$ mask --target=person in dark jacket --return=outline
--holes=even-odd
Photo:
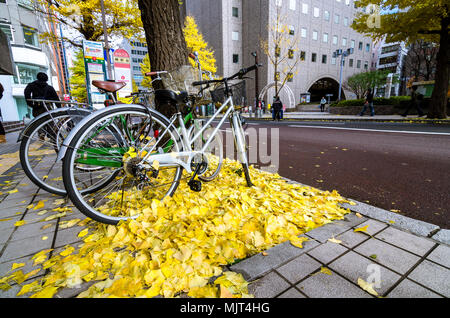
[[[367,91],[365,103],[363,108],[360,114],[358,115],[363,116],[368,107],[369,107],[371,112],[371,116],[374,116],[375,114],[374,107],[373,103],[374,95],[371,89],[369,88]]]
[[[420,106],[420,94],[417,93],[417,86],[413,86],[412,88],[411,97],[411,101],[406,110],[405,113],[402,114],[403,117],[406,117],[411,109],[412,108],[416,108],[416,109],[418,113],[419,117],[425,116],[425,114]]]
[[[37,74],[37,80],[27,85],[24,91],[25,98],[27,102],[28,106],[32,108],[33,112],[33,116],[36,117],[43,113],[47,111],[42,103],[29,101],[29,99],[40,99],[45,100],[60,101],[60,100],[54,88],[47,84],[48,78],[47,74],[41,72]]]
[[[273,110],[273,120],[278,119],[276,120],[281,120],[282,116],[282,113],[283,105],[279,97],[280,96],[277,96],[272,106]]]
[[[0,143],[6,143],[6,133],[2,123],[2,119],[1,108],[0,111]],[[0,100],[2,99],[3,95],[4,89],[1,83],[0,84]]]

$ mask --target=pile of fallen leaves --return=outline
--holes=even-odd
[[[346,202],[336,191],[330,192],[290,183],[276,174],[272,174],[251,168],[252,181],[256,185],[251,188],[246,187],[244,178],[240,176],[240,165],[234,161],[226,160],[221,173],[215,181],[203,184],[203,192],[193,193],[183,181],[172,198],[166,198],[162,201],[152,200],[136,220],[122,221],[116,226],[90,222],[91,226],[81,231],[78,236],[83,238],[83,243],[77,248],[69,245],[58,251],[44,250],[33,256],[34,264],[39,264],[49,272],[42,278],[22,286],[18,296],[30,293],[31,297],[53,297],[60,289],[86,287],[77,297],[153,297],[157,296],[174,297],[186,294],[191,297],[249,297],[247,283],[241,274],[222,270],[224,266],[261,252],[266,256],[268,248],[288,240],[300,249],[305,238],[298,235],[342,217],[350,211],[339,207],[339,203]],[[21,283],[41,269],[24,275],[20,270],[0,280],[0,288],[13,281]]]

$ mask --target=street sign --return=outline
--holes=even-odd
[[[132,76],[131,72],[130,55],[126,50],[120,49],[115,50],[113,55],[114,67],[115,80],[119,82],[125,82],[127,86],[118,91],[118,97],[124,97],[130,95],[132,92]]]
[[[92,85],[92,80],[99,80],[104,81],[105,79],[106,69],[103,46],[103,42],[99,42],[89,41],[83,40],[83,50],[85,66],[87,87],[89,103],[93,105],[94,108],[98,109],[104,107],[104,100],[107,98],[102,94],[100,93],[96,87]]]

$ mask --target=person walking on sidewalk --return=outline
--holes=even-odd
[[[6,143],[6,133],[2,123],[3,119],[2,117],[1,108],[0,109],[0,144],[2,143]],[[2,99],[3,95],[4,89],[1,83],[0,84],[0,100]]]
[[[282,119],[282,115],[281,112],[283,108],[283,105],[279,97],[280,96],[277,96],[272,106],[273,112],[273,120],[280,120]]]
[[[370,88],[367,90],[366,97],[366,98],[363,109],[359,115],[362,116],[363,116],[369,106],[371,112],[371,116],[374,116],[375,114],[373,103],[373,100],[374,96],[372,91]]]
[[[56,101],[60,101],[60,100],[54,88],[47,84],[48,78],[47,74],[41,72],[37,74],[37,80],[27,85],[24,91],[25,98],[28,104],[33,110],[32,116],[36,117],[43,113],[47,111],[43,104],[40,102],[33,102],[28,99],[38,99]]]
[[[411,101],[408,106],[404,114],[403,114],[400,116],[406,117],[411,109],[412,108],[416,108],[416,109],[418,113],[419,117],[425,116],[424,112],[423,111],[420,106],[419,94],[417,92],[417,86],[413,86],[412,88],[411,97]]]
[[[321,101],[320,102],[320,106],[321,112],[324,112],[325,110],[326,102],[327,102],[325,98],[326,97],[322,97]]]

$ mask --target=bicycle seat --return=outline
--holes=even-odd
[[[156,90],[155,93],[155,99],[160,100],[170,100],[176,103],[184,102],[186,101],[188,97],[188,93],[183,91],[179,93],[176,92],[171,90]]]
[[[114,93],[116,92],[125,86],[126,86],[126,83],[124,82],[115,82],[105,81],[93,80],[91,84],[98,88],[107,92]]]

